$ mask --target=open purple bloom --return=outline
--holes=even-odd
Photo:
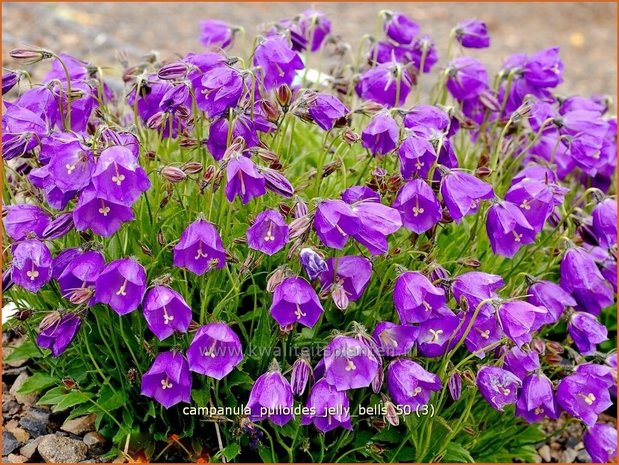
[[[419,104],[413,107],[407,112],[403,118],[403,123],[405,127],[409,129],[411,133],[421,139],[429,140],[437,139],[446,134],[450,126],[450,119],[445,111],[435,106]]]
[[[230,26],[227,22],[219,20],[210,19],[208,20],[200,21],[200,27],[201,31],[200,36],[200,42],[206,47],[219,47],[223,49],[227,48],[232,44],[234,37],[234,28]]]
[[[465,100],[477,97],[484,91],[488,89],[488,74],[484,65],[476,59],[467,56],[463,56],[454,59],[448,65],[446,71],[447,75],[446,86],[451,95],[458,100]]]
[[[169,351],[160,353],[155,359],[153,363],[146,373],[142,376],[141,387],[141,394],[145,396],[153,398],[167,409],[181,402],[189,403],[191,399],[191,392],[192,380],[187,361],[182,353]]]
[[[436,287],[424,276],[418,272],[412,272],[408,271],[400,275],[396,280],[393,295],[393,301],[401,322],[405,324],[422,322],[428,319],[432,316],[432,311],[436,311],[446,305],[446,299],[445,292],[442,288]]]
[[[443,387],[438,376],[425,370],[422,366],[410,360],[397,358],[388,365],[386,377],[388,390],[390,395],[396,404],[401,405],[408,405],[414,410],[418,407],[423,406],[428,404],[432,391],[438,391]]]
[[[342,200],[351,205],[363,201],[369,201],[376,202],[380,203],[380,194],[370,188],[366,186],[353,186],[344,190],[341,195]]]
[[[524,245],[535,242],[536,233],[533,227],[529,223],[518,207],[512,203],[507,201],[498,201],[488,209],[486,228],[490,243],[494,254],[504,256],[510,258]]]
[[[432,189],[426,182],[421,179],[413,179],[406,182],[400,190],[392,206],[400,212],[403,225],[405,228],[420,234],[430,229],[442,219],[442,211],[438,200]]]
[[[557,400],[562,409],[572,416],[581,420],[588,426],[591,427],[596,423],[599,414],[611,406],[612,402],[607,388],[596,381],[594,377],[584,374],[573,374],[567,376],[560,381],[557,388]]]
[[[410,50],[411,60],[415,68],[420,72],[425,73],[429,73],[439,60],[438,53],[435,44],[429,35],[423,35],[415,39]]]
[[[197,107],[201,109],[211,118],[221,115],[229,109],[237,106],[242,96],[247,90],[243,74],[235,68],[228,66],[218,66],[206,73],[197,75],[192,82],[195,91]]]
[[[525,351],[515,346],[508,351],[505,355],[504,362],[504,368],[511,372],[522,380],[530,374],[540,368],[539,354],[535,350]]]
[[[540,422],[544,417],[556,420],[559,416],[559,408],[553,393],[552,383],[544,374],[532,374],[524,378],[520,395],[516,404],[516,414],[530,423]]]
[[[3,218],[3,222],[7,235],[16,242],[27,238],[31,233],[40,238],[50,222],[50,217],[44,210],[37,206],[28,204],[20,204],[18,205],[10,205],[3,207],[6,213]]]
[[[505,335],[495,315],[489,317],[479,313],[465,339],[465,345],[468,350],[480,358],[484,358],[489,345],[490,346],[498,341]],[[468,326],[474,314],[470,312],[465,314],[463,323],[459,331],[463,333]],[[455,341],[462,336],[458,334]]]
[[[559,58],[559,47],[552,47],[540,51],[531,56],[524,65],[522,72],[524,78],[528,84],[534,87],[545,88],[553,88],[560,84],[563,80],[563,63]]]
[[[400,171],[404,179],[408,179],[412,177],[427,178],[431,167],[437,159],[437,156],[434,148],[430,142],[422,138],[411,136],[403,141],[398,150],[398,154],[400,162]]]
[[[163,340],[169,337],[176,331],[180,333],[184,333],[188,330],[192,314],[191,309],[180,294],[167,286],[158,285],[151,288],[146,293],[142,307],[142,311],[145,319],[150,330],[156,335],[159,340]]]
[[[408,71],[400,64],[392,62],[379,64],[369,69],[363,73],[355,89],[357,93],[362,99],[372,101],[389,107],[402,106],[409,94],[412,86],[412,81]]]
[[[480,272],[474,271],[461,274],[454,279],[451,286],[451,289],[455,299],[461,306],[464,300],[469,312],[474,312],[476,308],[483,300],[499,298],[495,291],[496,291],[504,286],[505,284],[501,276]],[[480,314],[487,316],[492,316],[494,312],[491,303],[485,303],[480,310]]]
[[[526,343],[530,343],[532,339],[532,332],[539,328],[535,328],[536,319],[538,314],[545,314],[546,310],[523,301],[502,302],[498,310],[498,316],[503,330],[508,338],[509,338],[519,347]]]
[[[366,387],[370,386],[380,367],[380,362],[372,349],[365,343],[356,338],[341,335],[336,337],[324,348],[324,361],[325,367],[324,378],[330,385],[334,386],[336,390],[341,391]]]
[[[2,95],[5,95],[7,93],[19,82],[20,76],[19,74],[13,71],[6,71],[2,73]]]
[[[278,426],[282,426],[289,422],[293,417],[292,409],[293,405],[293,395],[290,383],[286,380],[277,367],[260,376],[255,382],[251,390],[247,406],[251,411],[250,421],[259,421],[268,419]]]
[[[198,275],[202,275],[207,271],[224,267],[226,263],[226,256],[220,235],[214,225],[201,217],[188,226],[183,232],[178,243],[174,248],[173,261],[174,266],[185,268]]]
[[[283,84],[291,85],[297,71],[303,69],[304,65],[300,57],[292,48],[288,40],[282,36],[276,35],[270,35],[257,45],[254,51],[254,56],[253,61],[254,65],[262,68],[264,87],[268,90],[275,88]]]
[[[93,292],[96,281],[99,275],[104,269],[106,264],[103,255],[96,251],[88,251],[74,257],[64,269],[61,275],[57,278],[63,297],[73,301],[81,291],[89,290],[89,292]]]
[[[507,405],[516,403],[518,396],[518,391],[522,384],[521,380],[509,371],[495,366],[484,366],[477,372],[477,385],[482,395],[493,408],[499,411],[503,411],[504,407]]]
[[[529,297],[527,297],[527,301],[535,306],[545,307],[548,311],[545,315],[541,316],[540,325],[551,324],[557,322],[563,313],[566,307],[572,307],[576,305],[576,301],[564,290],[558,285],[549,281],[538,281],[531,285],[528,290]]]
[[[452,347],[458,340],[457,336],[452,339],[457,328],[460,323],[460,319],[448,307],[443,307],[432,312],[429,318],[419,324],[419,333],[417,339],[417,345],[419,354],[425,357],[438,357],[444,355],[446,351]],[[449,346],[450,338],[452,340]]]
[[[238,336],[227,324],[219,322],[205,324],[197,331],[187,351],[187,356],[190,370],[194,372],[220,380],[226,376],[242,361],[243,357],[242,345]]]
[[[486,48],[490,46],[490,37],[488,36],[487,27],[484,22],[475,19],[471,19],[459,23],[455,30],[455,39],[465,48]]]
[[[402,225],[401,217],[397,210],[372,200],[367,200],[354,203],[351,207],[353,212],[359,219],[360,223],[360,227],[357,232],[352,235],[356,241],[363,245],[374,255],[380,255],[388,252],[388,245],[387,236],[396,232]]]
[[[330,130],[339,123],[344,122],[346,117],[351,111],[336,97],[325,93],[317,93],[310,96],[308,104],[308,113],[312,120],[321,128],[326,131]]]
[[[222,159],[228,146],[229,124],[227,117],[223,116],[218,116],[211,124],[209,128],[209,133],[207,141],[207,146],[214,159],[218,161]],[[259,145],[259,140],[257,132],[256,121],[251,119],[248,115],[242,114],[238,114],[232,122],[232,141],[239,137],[243,138],[246,147],[249,148]]]
[[[617,429],[610,424],[601,423],[598,423],[587,429],[583,437],[584,445],[591,458],[592,462],[597,463],[606,463],[611,462],[617,455]]]
[[[420,30],[419,25],[415,22],[407,15],[403,13],[393,13],[389,12],[385,14],[386,20],[383,27],[385,32],[390,39],[400,44],[407,45],[411,43]]]
[[[318,254],[310,248],[304,248],[299,252],[299,257],[300,261],[308,276],[311,281],[318,277],[321,273],[327,271],[328,267],[324,259]]]
[[[94,233],[104,237],[109,237],[119,230],[121,226],[124,222],[132,221],[135,218],[131,207],[105,199],[97,194],[95,188],[91,186],[82,191],[73,214],[73,222],[77,231],[83,231],[90,228]]]
[[[610,199],[605,199],[597,205],[592,211],[593,229],[600,246],[606,248],[610,248],[617,245],[617,205],[616,200]]]
[[[382,355],[391,357],[408,354],[412,349],[415,343],[419,331],[417,327],[410,325],[400,325],[387,321],[382,321],[377,324],[373,332],[372,336]]]
[[[574,342],[579,352],[584,355],[591,355],[595,353],[597,344],[608,340],[608,331],[606,327],[598,321],[596,317],[590,313],[580,312],[574,312],[570,318],[568,325],[568,331]]]
[[[343,248],[348,240],[349,236],[354,235],[358,232],[361,226],[360,220],[349,205],[340,200],[324,200],[318,204],[315,215],[314,222],[314,228],[319,239],[328,247],[339,249]]]
[[[512,186],[507,192],[505,196],[505,200],[518,206],[519,210],[536,232],[541,232],[545,223],[552,213],[556,205],[562,203],[563,199],[563,190],[556,185],[530,178],[525,178]]]
[[[347,429],[352,430],[350,417],[349,400],[346,391],[338,391],[323,378],[313,385],[305,407],[312,412],[302,416],[301,425],[315,424],[316,428],[324,433],[332,430],[340,426]]]
[[[443,176],[440,187],[440,192],[451,216],[457,224],[466,216],[475,213],[478,209],[481,201],[494,198],[494,192],[492,186],[484,182],[472,175],[461,171],[451,171]]]
[[[142,265],[132,258],[124,258],[110,262],[106,267],[99,275],[95,285],[96,289],[94,298],[96,302],[108,304],[114,311],[120,315],[125,315],[135,310],[142,302],[146,288],[146,273]]]
[[[330,257],[326,263],[327,269],[319,275],[321,286],[321,292],[330,292],[337,307],[343,310],[347,308],[349,303],[357,301],[362,295],[370,281],[372,270],[372,265],[369,259],[361,256]]]
[[[81,325],[82,321],[80,317],[74,313],[67,313],[61,314],[54,312],[45,317],[41,322],[36,342],[40,348],[51,349],[53,357],[58,357],[65,351],[74,338]]]
[[[246,233],[248,245],[251,249],[258,250],[268,255],[272,255],[284,248],[289,239],[289,229],[281,214],[274,210],[265,210],[258,215],[252,226],[248,228]]]
[[[36,293],[50,280],[52,272],[52,256],[47,246],[43,242],[33,239],[17,243],[12,251],[13,259],[11,263],[12,269],[12,279],[14,283],[32,293]]]
[[[143,168],[140,167],[137,160],[132,152],[128,148],[121,146],[115,146],[105,149],[99,156],[95,170],[92,176],[93,185],[98,197],[102,198],[114,203],[129,206],[144,192],[150,188],[150,182]]]
[[[290,277],[283,280],[275,289],[271,306],[270,311],[271,316],[278,322],[281,327],[291,325],[297,322],[310,328],[314,326],[324,311],[317,295],[315,291],[309,283],[304,279],[300,277]]]
[[[602,365],[594,363],[583,363],[576,366],[575,373],[590,376],[595,378],[596,382],[610,389],[616,385],[616,367],[609,366],[607,359],[607,364]],[[614,355],[616,358],[616,353]]]
[[[371,153],[376,156],[382,156],[392,151],[397,145],[399,135],[399,131],[396,121],[386,112],[380,112],[374,116],[367,127],[362,131],[362,142],[364,147],[370,150]]]

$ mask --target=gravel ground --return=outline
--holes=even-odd
[[[530,53],[545,47],[559,45],[566,65],[565,78],[561,93],[588,95],[601,93],[616,96],[617,66],[617,9],[615,3],[392,3],[320,3],[315,6],[329,15],[333,22],[333,32],[354,44],[362,34],[374,32],[378,10],[382,8],[407,12],[421,24],[423,32],[433,37],[444,57],[448,32],[460,20],[476,17],[486,21],[493,41],[491,49],[471,52],[495,71],[508,54],[520,52]],[[209,18],[223,19],[246,28],[250,38],[265,23],[292,16],[312,6],[308,3],[91,3],[3,3],[3,67],[13,65],[8,56],[10,49],[27,44],[43,46],[58,51],[65,51],[105,66],[115,66],[115,53],[121,49],[131,57],[137,58],[152,50],[158,50],[163,58],[190,51],[200,50],[198,20]]]

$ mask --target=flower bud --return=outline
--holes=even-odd
[[[211,165],[208,165],[204,171],[203,176],[203,181],[207,183],[213,180],[215,175],[216,170],[215,166]]]
[[[161,128],[166,118],[166,114],[165,113],[160,111],[152,115],[146,122],[146,126],[150,129],[152,129],[157,130]]]
[[[546,344],[546,348],[551,352],[555,354],[560,354],[564,353],[564,348],[559,342],[553,341],[547,341]]]
[[[191,161],[186,163],[180,168],[188,175],[197,174],[201,172],[203,168],[203,165],[199,162],[195,162]]]
[[[346,310],[349,304],[349,299],[347,293],[341,285],[334,285],[331,294],[334,302],[338,309],[342,310]]]
[[[480,260],[470,257],[465,257],[467,258],[460,259],[458,260],[458,264],[473,268],[477,268],[481,266],[481,264]]]
[[[91,288],[76,288],[69,296],[69,301],[75,305],[79,305],[88,302],[92,297],[95,291]]]
[[[310,248],[303,248],[299,254],[299,259],[308,276],[310,280],[314,280],[321,272],[327,271],[328,267],[324,259],[320,255]]]
[[[312,376],[312,368],[309,362],[306,357],[299,357],[294,363],[292,367],[291,379],[291,383],[292,389],[293,394],[299,396],[303,394],[311,376]]]
[[[394,403],[389,400],[384,400],[384,405],[386,413],[385,414],[385,419],[390,425],[394,426],[398,426],[400,421]]]
[[[547,364],[552,365],[559,365],[561,364],[563,359],[560,355],[556,354],[548,353],[544,358]]]
[[[13,287],[14,283],[13,279],[12,278],[12,271],[11,267],[8,267],[2,274],[2,292],[3,294]]]
[[[46,59],[52,58],[54,56],[51,52],[44,50],[40,49],[28,48],[23,49],[15,49],[10,52],[10,56],[14,59],[29,65],[29,64],[33,64]]]
[[[29,319],[32,315],[33,311],[29,309],[24,309],[20,310],[16,313],[15,318],[19,321],[25,321]]]
[[[291,183],[280,173],[274,170],[268,168],[264,168],[260,170],[263,176],[264,176],[266,188],[285,198],[289,198],[293,196],[295,191]]]
[[[459,399],[461,394],[462,384],[461,376],[456,372],[450,378],[448,382],[448,386],[451,398],[455,401]]]
[[[62,237],[74,229],[73,216],[73,212],[67,212],[59,215],[53,220],[50,223],[45,229],[42,234],[42,238],[48,240],[53,240]]]
[[[283,84],[277,89],[276,94],[276,99],[281,107],[283,112],[287,112],[292,101],[292,91],[287,84]]]
[[[163,66],[159,69],[158,73],[158,77],[163,80],[172,80],[183,79],[187,75],[188,69],[187,65],[182,62],[175,62]]]
[[[308,208],[306,203],[302,199],[298,198],[294,206],[294,215],[297,219],[307,215],[308,213]]]
[[[7,71],[2,73],[2,95],[4,95],[12,89],[19,81],[20,77],[20,73],[13,71]]]
[[[349,128],[347,128],[343,131],[342,136],[343,140],[347,143],[351,145],[359,141],[361,136],[357,133],[356,133]]]
[[[179,146],[182,148],[188,149],[192,149],[196,148],[200,145],[198,140],[194,138],[184,138],[180,141]]]
[[[280,266],[272,273],[268,279],[266,288],[268,292],[273,293],[275,289],[287,276],[287,271],[285,266]]]
[[[489,176],[492,172],[492,171],[489,167],[485,166],[484,166],[477,168],[475,171],[475,175],[480,178],[483,178]]]
[[[42,331],[46,330],[50,328],[61,320],[61,315],[59,311],[54,311],[47,314],[41,321],[39,325],[39,330]]]
[[[384,378],[384,372],[380,365],[376,374],[371,383],[371,386],[374,393],[377,394],[380,392],[383,384]]]
[[[289,226],[289,236],[290,240],[298,238],[307,232],[311,226],[312,222],[312,218],[307,215],[306,216],[296,219],[291,222]]]
[[[177,183],[183,181],[188,177],[186,173],[181,169],[177,167],[173,166],[166,166],[161,169],[160,173],[163,178],[172,183]]]
[[[339,160],[335,160],[335,161],[328,163],[324,166],[322,174],[322,178],[326,178],[327,177],[336,171],[342,166],[342,162]]]
[[[535,340],[534,338],[531,344],[532,348],[541,355],[544,355],[546,347],[544,342],[540,339],[536,338]]]
[[[261,100],[260,103],[261,110],[269,121],[274,122],[278,121],[280,114],[279,110],[271,101],[267,100]]]

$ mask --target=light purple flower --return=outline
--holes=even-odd
[[[281,327],[291,325],[297,322],[310,328],[314,326],[324,311],[317,295],[315,291],[309,283],[304,279],[300,277],[290,277],[283,280],[275,289],[271,306],[269,311],[272,317],[278,322]]]
[[[229,374],[243,359],[242,345],[238,336],[227,324],[220,322],[213,322],[205,325],[199,328],[194,337],[187,351],[187,356],[190,370],[194,372],[220,380]]]
[[[321,286],[321,293],[330,293],[337,307],[344,311],[348,306],[349,302],[355,302],[361,297],[368,285],[372,274],[372,264],[367,258],[360,256],[344,256],[342,257],[332,257],[326,261],[326,270],[319,274]]]
[[[419,32],[419,25],[415,22],[407,15],[403,13],[393,13],[389,12],[385,14],[386,20],[383,27],[385,32],[390,39],[400,44],[406,45],[410,44]]]
[[[373,332],[372,336],[382,355],[391,357],[408,354],[412,349],[415,343],[419,331],[417,327],[410,325],[400,325],[387,321],[382,321],[377,324]]]
[[[174,266],[185,268],[198,275],[202,275],[207,271],[224,267],[226,263],[226,256],[220,235],[214,225],[201,217],[188,226],[182,234],[178,244],[174,247],[173,262]]]
[[[227,179],[227,183],[225,188],[226,196],[229,202],[232,202],[236,196],[240,197],[243,204],[246,204],[254,198],[262,196],[266,193],[265,180],[255,164],[251,159],[241,155],[237,155],[228,161],[226,169]]]
[[[285,247],[289,239],[289,229],[281,214],[274,210],[266,210],[258,214],[255,221],[247,230],[246,235],[249,248],[260,251],[268,255],[273,255]]]
[[[262,68],[263,74],[263,82],[266,89],[269,90],[284,84],[290,85],[297,71],[304,68],[304,64],[300,57],[292,48],[287,39],[282,36],[276,35],[270,35],[258,44],[254,50],[253,61],[254,65]]]
[[[380,367],[380,362],[370,347],[356,338],[345,336],[336,336],[327,346],[324,351],[324,362],[325,366],[324,379],[338,391],[361,388],[370,386]]]
[[[192,380],[187,361],[180,352],[163,352],[158,355],[149,369],[142,377],[141,388],[141,394],[145,396],[153,398],[167,409],[181,402],[190,403]]]
[[[492,186],[484,182],[472,175],[461,171],[450,171],[443,176],[440,187],[441,194],[451,216],[456,223],[459,223],[463,217],[477,212],[481,201],[494,198],[494,192]]]
[[[47,246],[42,242],[35,239],[21,241],[15,245],[12,252],[13,258],[11,263],[12,271],[12,279],[14,283],[32,293],[36,293],[50,280],[52,272],[52,256]]]
[[[388,390],[390,395],[396,404],[409,406],[414,410],[421,406],[427,405],[430,399],[431,392],[440,390],[442,386],[440,378],[436,375],[427,371],[417,363],[407,359],[397,358],[388,365],[386,377]]]
[[[484,22],[475,19],[471,19],[459,23],[455,30],[455,38],[464,48],[486,48],[490,46],[490,37],[488,36],[487,27]]]
[[[255,382],[251,390],[247,406],[251,411],[250,421],[259,421],[268,419],[276,425],[281,427],[290,421],[293,417],[292,409],[294,400],[292,390],[290,384],[283,376],[278,368],[273,367],[266,373],[260,376]]]
[[[306,407],[311,413],[303,415],[301,422],[302,425],[314,424],[318,430],[325,433],[341,426],[346,429],[352,430],[348,397],[346,391],[338,391],[323,378],[314,384],[307,400]]]
[[[488,75],[485,66],[479,61],[471,57],[465,56],[453,59],[447,66],[446,72],[447,74],[446,86],[452,96],[458,100],[465,100],[477,97],[488,88]]]
[[[128,148],[121,146],[114,146],[103,150],[97,161],[96,167],[92,176],[92,180],[97,196],[113,203],[129,206],[144,192],[150,188],[150,182],[143,168],[140,167],[137,160],[132,152]]]
[[[486,228],[490,243],[494,254],[504,256],[509,258],[513,257],[522,246],[528,244],[535,242],[536,233],[533,227],[529,223],[518,207],[512,203],[507,201],[500,201],[493,204],[488,211],[486,224]]]
[[[595,353],[597,344],[608,340],[608,331],[606,327],[598,321],[594,315],[583,312],[575,312],[570,317],[568,325],[568,331],[576,346],[579,352],[584,355],[591,355]]]
[[[15,241],[19,241],[25,239],[31,234],[38,238],[42,237],[43,232],[50,223],[50,217],[45,211],[36,205],[24,204],[18,205],[8,205],[4,207],[5,214],[3,218],[3,222],[7,235]]]
[[[557,419],[560,412],[553,391],[553,387],[551,382],[544,374],[532,374],[524,378],[520,395],[516,404],[516,414],[530,423],[540,422],[545,416],[551,419]]]
[[[446,305],[446,300],[445,291],[441,288],[436,287],[424,276],[420,273],[407,271],[399,276],[396,281],[393,293],[393,301],[401,322],[405,324],[422,322],[428,319],[432,316],[432,312],[438,310]]]
[[[159,340],[163,340],[172,335],[175,331],[181,333],[186,333],[189,327],[192,315],[191,309],[180,294],[167,286],[157,285],[148,290],[144,298],[142,309],[143,314],[149,328],[157,337]]]
[[[610,424],[596,423],[585,432],[583,439],[585,447],[591,458],[592,462],[597,463],[607,463],[617,456],[617,429]]]
[[[484,366],[477,372],[477,385],[482,395],[491,406],[495,409],[502,412],[507,405],[516,403],[518,396],[518,390],[522,385],[522,381],[510,372],[501,368],[492,366]]]
[[[599,414],[604,411],[612,405],[608,389],[596,381],[594,377],[584,374],[573,374],[567,376],[560,381],[557,388],[557,400],[562,409],[572,416],[581,420],[588,426],[591,427],[596,423]]]
[[[420,234],[430,229],[442,219],[442,210],[434,192],[426,182],[420,179],[413,179],[406,182],[400,190],[392,206],[400,212],[403,225],[405,228]]]
[[[125,258],[111,261],[98,276],[95,285],[95,292],[94,301],[101,303],[108,304],[114,311],[120,315],[125,315],[135,310],[142,302],[146,288],[146,273],[142,265],[132,258]]]
[[[370,150],[371,153],[376,156],[381,156],[393,151],[397,144],[399,135],[399,130],[397,124],[388,112],[380,112],[374,116],[367,127],[362,131],[362,142],[364,147]]]
[[[134,214],[130,206],[115,202],[103,198],[98,195],[94,187],[91,186],[82,191],[79,198],[73,214],[73,219],[76,231],[83,231],[87,229],[91,229],[93,233],[105,237],[109,237],[118,231],[123,223],[134,220]]]

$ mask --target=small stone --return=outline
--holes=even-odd
[[[32,408],[28,410],[25,416],[20,419],[19,423],[21,427],[22,427],[30,433],[32,437],[36,438],[46,433],[47,431],[47,425],[49,418],[49,414],[41,411],[37,409]]]
[[[85,433],[92,430],[94,426],[94,422],[97,417],[93,414],[85,416],[79,417],[65,421],[60,429],[73,434],[78,435]]]
[[[580,451],[580,450],[584,449],[584,443],[581,441],[574,446],[574,448],[576,451]]]
[[[537,450],[544,462],[550,462],[551,460],[551,453],[550,447],[546,444]]]
[[[50,434],[43,437],[40,442],[37,450],[45,462],[52,463],[76,463],[85,459],[87,454],[87,447],[82,441]]]
[[[9,463],[23,463],[27,462],[28,459],[25,457],[21,455],[13,454],[9,454],[7,457]]]
[[[26,372],[22,372],[17,377],[14,382],[10,390],[10,394],[14,395],[16,400],[20,403],[28,406],[32,405],[37,401],[38,397],[38,393],[20,394],[17,392],[30,377]]]
[[[19,427],[16,427],[9,430],[7,427],[7,431],[8,431],[13,434],[17,441],[21,444],[23,444],[27,442],[30,438],[30,434],[25,430]]]
[[[102,454],[104,452],[104,448],[106,440],[101,434],[95,431],[93,431],[86,434],[83,439],[84,443],[87,445],[90,452],[96,455]]]
[[[567,448],[562,452],[561,457],[561,462],[566,463],[572,463],[575,461],[578,454],[575,450],[571,448]]]
[[[37,450],[38,445],[41,439],[41,437],[30,440],[27,444],[26,444],[19,449],[19,453],[23,456],[27,457],[28,459],[32,458]]]
[[[2,431],[2,456],[6,456],[14,451],[19,446],[19,442],[18,442],[13,434],[7,431]]]
[[[578,453],[577,457],[577,461],[581,463],[591,463],[592,460],[589,454],[585,449],[581,449]]]

